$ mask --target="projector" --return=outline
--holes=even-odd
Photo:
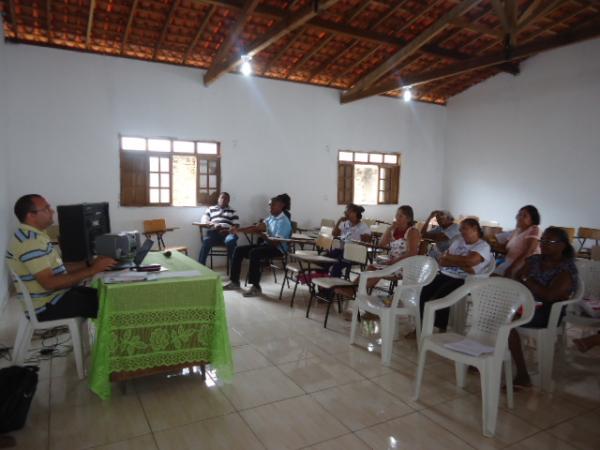
[[[115,234],[104,234],[95,238],[95,253],[100,256],[104,256],[112,258],[116,260],[125,261],[133,260],[140,245],[140,235],[138,231],[128,231]]]

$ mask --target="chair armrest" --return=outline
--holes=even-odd
[[[441,309],[449,307],[455,304],[468,295],[471,289],[469,285],[463,285],[443,298],[430,301],[426,303],[422,320],[423,324],[421,334],[421,340],[433,333],[433,328],[435,316],[435,312]]]
[[[559,321],[562,310],[565,306],[577,303],[581,298],[573,298],[568,300],[560,301],[552,303],[552,305],[547,327],[549,329],[557,329]]]

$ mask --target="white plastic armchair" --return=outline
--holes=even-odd
[[[585,286],[583,281],[579,279],[576,291],[569,300],[553,302],[548,323],[546,328],[526,328],[522,327],[518,330],[521,335],[535,338],[536,342],[536,351],[539,379],[539,387],[546,392],[551,392],[554,390],[553,373],[555,350],[555,346],[559,329],[559,323],[563,310],[566,306],[578,303],[583,297],[585,290]],[[534,381],[538,381],[538,377],[534,377]]]
[[[482,400],[482,427],[484,436],[493,436],[495,432],[501,380],[502,366],[504,362],[508,399],[508,406],[512,408],[512,369],[510,355],[507,348],[510,330],[531,321],[534,311],[534,300],[529,290],[517,281],[501,278],[491,278],[466,284],[441,299],[428,302],[425,306],[415,390],[415,401],[419,396],[424,370],[427,352],[430,351],[454,361],[458,387],[464,387],[467,366],[475,366],[479,371],[481,380]],[[472,324],[466,336],[450,332],[432,335],[436,311],[452,306],[468,295],[472,304]],[[449,349],[445,344],[461,341],[465,339],[493,348],[493,352],[483,354],[477,357]],[[516,313],[521,309],[520,318],[513,320]]]
[[[350,345],[355,342],[359,311],[366,311],[379,316],[380,320],[382,343],[382,364],[389,365],[391,358],[397,316],[409,316],[414,318],[418,337],[420,333],[420,324],[419,301],[422,287],[431,283],[437,274],[438,266],[434,259],[426,256],[414,256],[402,260],[381,270],[362,272],[360,276],[359,286],[353,306],[353,311],[350,340]],[[367,283],[369,279],[391,276],[400,271],[402,272],[402,280],[395,290],[390,307],[386,306],[381,299],[377,296],[367,294]]]
[[[11,275],[16,285],[21,300],[25,307],[25,311],[19,321],[18,329],[13,350],[13,356],[12,360],[13,364],[20,365],[24,363],[28,352],[33,334],[35,330],[44,330],[62,326],[67,326],[70,334],[73,346],[73,352],[75,359],[79,379],[85,378],[85,370],[83,358],[84,350],[83,346],[84,340],[82,340],[80,332],[86,320],[80,317],[63,319],[48,321],[38,321],[30,294],[20,277],[10,268]]]
[[[496,263],[495,258],[491,257],[489,262],[488,264],[482,272],[478,274],[469,274],[467,277],[466,282],[469,282],[480,279],[484,279],[489,278],[496,268]]]

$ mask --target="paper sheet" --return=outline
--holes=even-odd
[[[444,347],[448,348],[455,351],[477,357],[481,356],[482,354],[491,353],[494,351],[494,347],[484,345],[476,341],[468,339],[462,339],[464,340],[444,344]]]

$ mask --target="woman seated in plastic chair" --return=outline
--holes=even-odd
[[[523,266],[527,258],[532,255],[540,253],[539,244],[540,230],[539,225],[541,220],[540,215],[536,207],[532,205],[526,205],[520,209],[516,217],[516,229],[508,233],[508,240],[503,243],[498,234],[496,236],[499,241],[495,248],[506,252],[504,261],[496,267],[494,274],[504,276],[513,279]]]
[[[457,238],[440,258],[439,263],[441,270],[432,283],[422,288],[420,299],[420,313],[422,318],[425,303],[432,300],[443,298],[459,287],[463,285],[468,275],[482,273],[488,265],[492,257],[490,245],[482,239],[483,232],[478,221],[473,218],[465,218],[460,225],[461,237]],[[435,326],[442,331],[446,330],[449,318],[449,308],[440,310],[436,313]],[[412,332],[407,337],[412,338],[416,337],[416,333]]]
[[[577,269],[575,263],[575,252],[565,231],[557,227],[548,227],[544,232],[540,240],[541,254],[530,256],[516,275],[516,279],[525,285],[532,293],[535,299],[539,304],[536,308],[533,318],[528,324],[523,326],[527,328],[543,328],[547,327],[553,302],[566,300],[570,298],[577,288],[578,280]],[[509,336],[509,348],[516,365],[516,375],[513,385],[522,388],[531,386],[531,380],[528,373],[518,332],[514,328]]]
[[[371,239],[372,232],[369,226],[362,221],[362,214],[364,211],[364,207],[354,204],[348,204],[344,212],[344,216],[338,220],[332,232],[333,236],[340,239],[342,243],[342,248],[334,249],[329,252],[327,256],[338,259],[337,263],[333,264],[329,271],[332,277],[341,277],[343,271],[349,268],[350,264],[342,259],[343,253],[343,243],[353,241],[369,242]]]

